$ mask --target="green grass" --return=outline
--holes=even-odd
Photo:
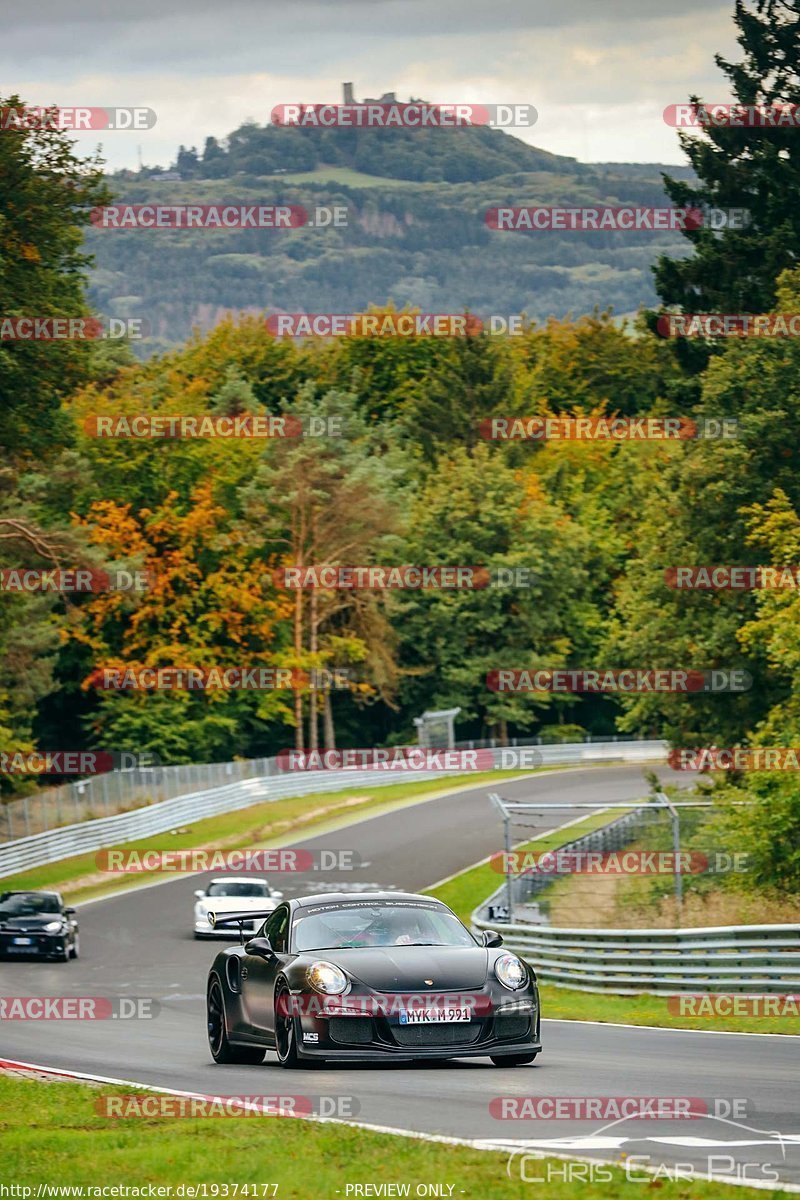
[[[34,1189],[40,1184],[93,1187],[123,1184],[129,1187],[207,1184],[206,1195],[223,1197],[234,1197],[233,1184],[279,1185],[257,1190],[257,1197],[276,1195],[277,1200],[345,1200],[347,1184],[407,1183],[413,1197],[419,1184],[451,1184],[454,1200],[462,1196],[485,1200],[523,1200],[534,1195],[531,1183],[520,1180],[518,1157],[515,1178],[508,1178],[506,1152],[483,1152],[464,1147],[426,1142],[344,1126],[268,1117],[152,1119],[105,1118],[94,1108],[99,1098],[107,1093],[128,1094],[126,1089],[0,1076],[0,1137],[3,1143],[3,1182]],[[555,1176],[546,1187],[550,1200],[616,1200],[619,1196],[639,1200],[642,1184],[626,1180],[623,1171],[609,1168],[610,1181],[569,1183]],[[709,1200],[720,1195],[721,1185],[715,1183],[654,1181],[663,1200]],[[735,1190],[736,1200],[762,1200],[768,1193],[747,1188]],[[527,1161],[526,1172],[544,1175],[548,1164]],[[551,1160],[554,1169],[563,1172],[563,1165]]]
[[[417,181],[371,175],[348,167],[338,166],[321,166],[312,171],[289,172],[268,177],[278,182],[301,183],[318,183],[329,182],[358,187],[421,187],[425,185]]]
[[[347,825],[367,814],[371,815],[490,781],[519,777],[532,772],[490,771],[449,777],[440,784],[426,780],[369,788],[350,788],[337,792],[314,793],[261,804],[194,822],[190,826],[122,844],[126,850],[180,850],[217,847],[231,850],[261,846],[287,844],[299,832],[322,832]],[[62,891],[69,900],[78,902],[124,888],[139,886],[146,879],[157,878],[155,874],[102,874],[97,867],[93,852],[38,867],[0,880],[3,890],[52,888]]]
[[[667,997],[654,995],[622,996],[606,993],[590,993],[543,983],[540,987],[543,1014],[546,1018],[576,1020],[714,1031],[783,1034],[800,1034],[800,1021],[795,1017],[765,1017],[731,1016],[695,1017],[669,1012]],[[427,891],[444,902],[468,925],[472,911],[501,885],[502,878],[489,863],[481,863],[470,868],[446,882]],[[517,849],[541,852],[554,849],[593,829],[609,822],[617,814],[611,810],[592,816],[562,832],[549,833],[533,839]]]
[[[546,1018],[577,1020],[699,1030],[710,1032],[768,1033],[773,1034],[800,1034],[800,1020],[796,1017],[765,1017],[727,1016],[695,1017],[671,1013],[668,1008],[668,997],[657,995],[623,996],[583,992],[541,983],[540,988],[542,1012]]]

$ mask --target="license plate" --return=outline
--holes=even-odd
[[[399,1023],[403,1025],[411,1025],[441,1023],[468,1022],[471,1020],[471,1010],[467,1007],[445,1007],[441,1008],[421,1009],[412,1009],[399,1013]]]
[[[33,945],[33,939],[29,937],[13,937],[13,945]]]

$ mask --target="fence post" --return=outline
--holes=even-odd
[[[506,856],[506,881],[507,901],[509,913],[508,921],[510,925],[514,922],[513,899],[513,889],[511,852],[512,848],[511,838],[510,819],[507,813],[504,816],[504,845]]]
[[[675,882],[676,919],[679,928],[682,916],[683,888],[681,866],[680,859],[680,819],[678,810],[671,803],[664,792],[654,793],[662,804],[667,807],[671,818],[673,849],[675,864],[674,876]]]

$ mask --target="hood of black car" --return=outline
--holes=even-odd
[[[45,925],[56,920],[63,921],[63,916],[57,912],[49,914],[38,913],[26,916],[5,917],[0,913],[0,929],[34,931],[43,929]]]
[[[318,958],[334,962],[354,978],[379,992],[417,992],[480,988],[485,982],[487,971],[487,951],[480,947],[429,947],[392,946],[377,948],[363,948],[320,952]]]

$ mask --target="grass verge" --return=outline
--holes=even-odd
[[[738,1032],[743,1033],[800,1034],[800,1020],[795,1016],[692,1016],[668,1010],[668,996],[653,995],[623,996],[606,993],[590,993],[543,983],[540,987],[542,1011],[545,1018],[702,1030],[708,1032]],[[502,879],[489,863],[477,864],[447,881],[427,891],[447,904],[468,925],[473,910],[500,886]],[[526,843],[517,849],[534,849],[538,852],[555,849],[581,835],[609,822],[617,813],[610,811],[594,815],[559,832],[547,833]]]
[[[518,1155],[515,1180],[507,1174],[508,1154],[420,1141],[346,1126],[268,1117],[112,1119],[98,1115],[95,1105],[102,1094],[128,1094],[123,1089],[62,1082],[48,1082],[0,1075],[0,1133],[4,1145],[4,1180],[35,1195],[38,1185],[100,1187],[123,1183],[129,1188],[203,1186],[205,1196],[233,1199],[236,1183],[241,1196],[287,1200],[335,1200],[346,1195],[347,1185],[406,1184],[412,1197],[419,1185],[444,1184],[440,1195],[464,1196],[495,1200],[530,1197],[531,1184],[520,1179]],[[564,1182],[564,1164],[549,1159],[554,1171],[546,1189],[549,1200],[566,1200],[580,1194],[582,1200],[614,1200],[641,1195],[641,1184],[627,1180],[621,1168],[608,1168],[603,1182]],[[662,1200],[708,1200],[721,1194],[720,1183],[654,1180]],[[736,1200],[763,1200],[767,1192],[737,1187]],[[547,1177],[548,1161],[532,1165],[528,1159],[527,1172]]]
[[[247,808],[194,822],[187,826],[112,847],[130,850],[183,850],[199,848],[239,849],[278,844],[297,834],[319,833],[380,812],[491,781],[520,777],[531,772],[492,771],[447,777],[446,786],[429,780],[394,784],[375,788],[351,788],[337,792],[316,793],[253,805]],[[1,890],[38,889],[58,889],[72,902],[83,901],[159,878],[158,874],[109,874],[98,871],[94,851],[0,879]]]

